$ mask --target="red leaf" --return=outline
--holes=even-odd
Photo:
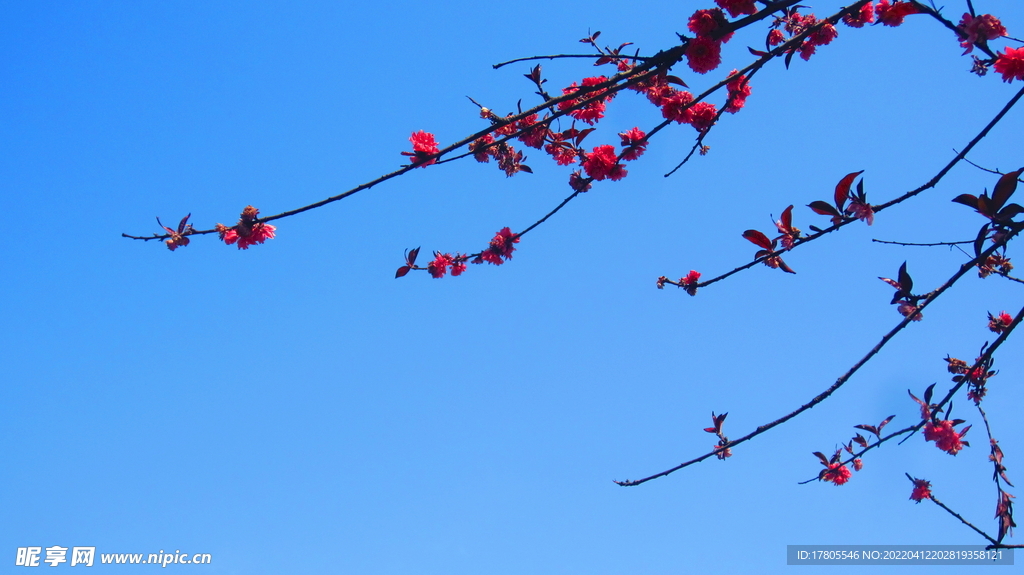
[[[756,56],[759,57],[763,57],[768,55],[769,53],[764,51],[756,50],[751,47],[748,46],[748,50],[751,54]]]
[[[783,225],[786,230],[792,230],[792,211],[794,206],[790,204],[784,211],[781,215],[780,219]]]
[[[895,289],[897,290],[901,290],[901,287],[899,283],[889,278],[879,277],[879,279],[885,282]]]
[[[396,273],[395,278],[399,278],[404,276],[412,269],[408,266],[403,266],[397,269]]]
[[[709,427],[704,429],[705,432],[713,433],[717,433],[717,429],[713,427]]]
[[[952,200],[953,202],[962,204],[972,208],[978,211],[978,198],[971,194],[961,194]]]
[[[849,196],[849,191],[852,184],[856,177],[861,174],[863,170],[857,172],[851,173],[843,177],[837,185],[835,189],[835,204],[841,213],[842,211],[846,200]]]
[[[1017,188],[1017,180],[1024,169],[1005,174],[1000,178],[993,191],[992,198],[994,203],[993,210],[998,212]]]
[[[833,206],[823,201],[817,200],[808,205],[814,212],[823,215],[827,215],[835,217],[841,217],[841,213]]]
[[[421,247],[417,247],[409,252],[406,257],[407,265],[410,267],[414,266],[419,252]]]
[[[178,234],[181,234],[185,229],[187,222],[187,221],[190,217],[190,213],[180,220],[177,230]]]
[[[830,464],[828,459],[823,453],[819,452],[813,452],[813,455],[817,456],[826,467]]]
[[[756,230],[750,229],[743,232],[742,236],[749,241],[767,250],[772,250],[774,246],[767,236],[761,232]]]
[[[780,257],[777,258],[779,265],[779,269],[787,273],[795,274],[796,272],[789,267]]]
[[[669,75],[665,77],[666,82],[684,87],[684,88],[688,88],[688,86],[683,80],[676,76],[672,75]]]

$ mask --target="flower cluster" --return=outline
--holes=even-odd
[[[594,180],[601,180],[608,179],[615,181],[622,179],[627,175],[627,170],[618,162],[618,158],[614,147],[610,145],[602,145],[594,148],[586,157],[582,165],[588,176]]]
[[[978,264],[979,272],[979,277],[984,278],[993,273],[1004,274],[1008,274],[1013,270],[1013,266],[1009,259],[1001,255],[994,254],[989,256],[983,264]]]
[[[978,41],[984,42],[1008,35],[1007,31],[998,18],[990,14],[975,16],[965,12],[957,28],[958,33],[962,36],[961,46],[965,48],[964,55],[971,52]]]
[[[474,263],[480,263],[483,261],[496,265],[502,265],[504,261],[512,258],[512,253],[517,249],[513,246],[520,241],[518,236],[512,233],[509,227],[505,227],[497,233],[490,243],[489,247],[480,254]],[[453,275],[456,275],[453,270]]]
[[[583,105],[567,113],[572,117],[592,125],[604,116],[607,101],[611,100],[615,94],[606,89],[585,91],[578,97],[559,102],[558,106],[559,110],[564,110],[583,103]],[[582,88],[588,88],[608,81],[608,77],[600,76],[596,77],[583,78],[581,86],[574,82],[568,87],[563,89],[563,95],[571,95],[582,91]]]
[[[702,274],[692,269],[686,276],[680,279],[679,283],[690,296],[695,296],[697,292],[697,285]]]
[[[912,479],[914,486],[910,498],[919,504],[922,500],[931,498],[931,485],[929,481],[914,478]]]
[[[842,485],[848,482],[852,475],[852,473],[846,465],[837,462],[829,464],[827,469],[823,471],[821,478],[822,480],[834,483],[837,486]]]
[[[912,2],[896,0],[890,4],[889,0],[880,0],[875,8],[875,13],[879,22],[886,26],[895,27],[899,26],[903,23],[906,16],[920,13],[920,11]]]
[[[968,442],[961,440],[969,430],[971,426],[965,427],[959,432],[954,429],[954,426],[964,422],[961,420],[942,420],[936,422],[930,421],[924,425],[924,439],[927,441],[935,441],[937,447],[941,450],[955,456],[965,446],[969,446]]]
[[[275,238],[276,226],[257,221],[259,210],[250,205],[242,211],[239,222],[234,227],[228,227],[218,223],[215,228],[219,235],[220,239],[228,245],[237,243],[238,249],[247,249],[252,245],[264,243],[268,239]]]
[[[728,11],[733,18],[741,15],[752,15],[756,13],[757,9],[753,0],[715,0],[720,7]]]
[[[412,166],[423,167],[436,163],[436,156],[439,152],[438,144],[432,134],[421,130],[412,134],[409,139],[413,146],[413,152],[401,152],[401,155],[410,156]]]
[[[989,320],[988,327],[992,332],[999,334],[1006,330],[1013,321],[1013,317],[1007,312],[1004,311],[994,317],[990,312],[988,315]]]
[[[638,159],[646,150],[647,143],[645,133],[636,126],[630,130],[619,134],[623,148],[621,155],[622,159],[626,161],[630,161]]]
[[[435,252],[435,259],[430,262],[427,267],[428,273],[434,278],[442,278],[450,267],[451,274],[454,278],[460,275],[466,270],[466,261],[468,257],[458,253],[454,255],[446,253]]]
[[[875,18],[874,8],[873,3],[869,2],[862,6],[859,11],[851,14],[847,14],[842,17],[843,23],[851,27],[860,28],[866,25],[874,22]]]
[[[746,75],[738,75],[738,70],[734,70],[730,73],[731,79],[727,84],[728,96],[728,100],[724,111],[734,114],[744,107],[746,99],[751,93],[751,88]]]
[[[1004,53],[1000,54],[994,65],[995,70],[1002,75],[1004,82],[1010,82],[1015,79],[1018,80],[1024,80],[1024,47],[1015,49],[1007,47]]]

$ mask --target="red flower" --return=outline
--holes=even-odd
[[[494,142],[494,138],[491,134],[487,134],[473,141],[468,148],[473,153],[474,157],[478,162],[485,163],[489,162],[490,158],[494,153],[493,148],[486,146]]]
[[[910,498],[919,504],[924,499],[931,499],[931,493],[930,489],[931,485],[929,481],[913,478],[914,487]]]
[[[256,221],[259,211],[250,205],[243,210],[239,222],[231,228],[218,223],[215,227],[222,241],[229,245],[237,243],[238,249],[247,249],[252,245],[264,243],[268,239],[275,238],[276,226]]]
[[[607,178],[616,181],[621,179],[627,175],[627,171],[617,162],[617,158],[614,147],[610,145],[602,145],[594,148],[587,156],[582,165],[589,177],[599,181]]]
[[[544,150],[555,159],[558,165],[569,165],[576,162],[578,150],[571,144],[564,141],[564,136],[560,133],[551,133],[551,142],[544,146]]]
[[[625,148],[622,153],[622,159],[628,161],[636,159],[644,153],[648,142],[645,140],[646,134],[636,126],[632,129],[623,133],[619,133],[621,140],[621,145]]]
[[[1004,311],[996,316],[989,314],[989,321],[988,328],[995,333],[1001,333],[1013,322],[1013,316]]]
[[[713,104],[706,102],[699,102],[691,107],[689,111],[691,116],[690,124],[700,132],[706,132],[715,123],[715,119],[717,115],[717,109]]]
[[[589,179],[582,177],[581,173],[578,170],[571,173],[569,180],[569,184],[571,188],[578,192],[586,192],[590,190],[592,186]]]
[[[867,24],[874,22],[874,8],[872,3],[870,2],[861,7],[859,12],[855,14],[848,14],[843,16],[842,20],[846,25],[857,28],[860,28]]]
[[[701,278],[701,273],[694,270],[692,270],[683,278],[681,278],[680,283],[686,286],[694,285],[699,282],[700,276]]]
[[[771,46],[775,46],[781,44],[785,39],[784,35],[782,31],[777,29],[772,29],[767,38],[767,43]]]
[[[900,302],[896,310],[905,317],[911,317],[911,321],[921,321],[924,315],[917,311],[918,307],[912,304],[908,301],[905,300]]]
[[[438,145],[432,134],[421,130],[412,134],[409,139],[413,146],[413,152],[402,152],[402,155],[410,156],[412,165],[422,167],[436,163],[435,155],[439,152]]]
[[[460,276],[467,268],[466,264],[467,256],[461,254],[457,254],[452,258],[451,271],[451,275],[454,277]]]
[[[672,95],[663,99],[661,106],[663,117],[678,123],[690,123],[692,120],[692,111],[688,106],[693,102],[693,95],[687,91],[674,91]]]
[[[816,52],[816,45],[807,38],[800,47],[800,57],[806,61],[809,61],[810,57]]]
[[[572,117],[592,125],[602,118],[606,107],[605,102],[613,97],[615,93],[607,94],[607,90],[589,91],[578,98],[563,101],[558,104],[559,110],[564,110],[585,101],[589,103],[568,113]],[[582,82],[583,87],[593,86],[608,81],[605,76],[584,78]],[[563,89],[563,95],[568,95],[579,91],[579,86],[575,82],[567,88]]]
[[[548,130],[546,124],[536,125],[537,115],[533,113],[519,121],[519,129],[523,130],[517,138],[529,147],[540,149],[544,144]]]
[[[746,14],[751,15],[756,13],[757,9],[754,3],[754,0],[716,0],[716,3],[721,7],[727,10],[732,17]]]
[[[718,67],[721,63],[721,42],[704,36],[698,36],[689,41],[686,50],[686,56],[691,69],[700,74],[704,74]]]
[[[963,54],[971,53],[975,43],[980,40],[984,41],[991,40],[1007,35],[1007,31],[998,18],[990,14],[984,14],[973,18],[969,13],[965,13],[958,26],[958,31],[965,37],[960,46],[967,48]]]
[[[719,8],[711,9],[697,10],[690,18],[688,22],[688,29],[695,34],[699,36],[709,36],[715,31],[727,23],[724,15]],[[731,32],[721,38],[722,43],[726,42],[733,36]]]
[[[727,85],[728,93],[728,100],[725,111],[734,114],[745,106],[745,100],[751,93],[751,87],[745,75],[736,76],[738,70],[734,70],[729,74],[735,77],[729,81]]]
[[[838,33],[833,24],[827,22],[806,38],[817,46],[829,45],[838,35]]]
[[[519,242],[519,238],[512,233],[507,226],[497,233],[490,243],[489,248],[480,253],[480,257],[482,261],[486,261],[495,265],[501,265],[504,261],[512,258],[512,254],[515,250],[514,244]]]
[[[995,70],[1002,75],[1004,82],[1010,82],[1015,79],[1018,80],[1024,80],[1024,47],[1015,49],[1008,46],[1003,54],[998,54],[998,58],[994,65]]]
[[[866,222],[869,226],[873,224],[874,215],[874,211],[871,205],[860,201],[856,198],[852,198],[850,205],[846,207],[845,212],[854,217]]]
[[[853,460],[854,470],[859,472],[863,467],[863,463],[861,459],[857,458]]]
[[[935,441],[938,448],[943,451],[955,456],[966,445],[970,445],[966,442],[962,440],[971,426],[964,427],[959,433],[954,428],[954,422],[949,420],[942,420],[936,425],[930,421],[924,425],[924,437],[926,441]]]
[[[853,473],[846,466],[838,462],[829,465],[827,470],[823,471],[822,480],[833,482],[836,486],[841,485],[849,481],[849,480]]]
[[[879,22],[886,26],[895,27],[901,25],[907,15],[915,14],[919,13],[918,8],[909,2],[903,2],[896,0],[891,6],[889,0],[880,0],[875,8],[875,12]]]
[[[448,254],[442,254],[438,252],[435,252],[435,259],[428,264],[427,269],[429,274],[434,278],[440,278],[444,276],[447,270],[447,267],[452,264],[452,257]]]

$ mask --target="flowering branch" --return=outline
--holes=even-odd
[[[855,373],[873,357],[897,334],[901,331],[927,307],[951,287],[965,274],[979,263],[984,261],[1024,228],[1022,224],[973,259],[963,265],[942,285],[928,294],[914,313],[907,314],[901,322],[882,337],[878,343],[831,386],[797,409],[772,422],[759,426],[753,431],[723,446],[701,456],[664,471],[639,480],[614,481],[621,486],[635,486],[657,478],[662,477],[716,455],[724,450],[745,442],[791,419],[824,401],[847,382]],[[1024,317],[1024,307],[1017,317],[984,353],[982,358],[989,358],[992,354]],[[964,383],[966,379],[954,387],[933,413],[933,417],[940,409]],[[918,429],[926,423],[922,421],[919,425],[890,435],[886,440],[897,435]],[[861,454],[885,441],[881,440],[872,446],[865,449]]]
[[[970,141],[964,149],[960,152],[927,182],[895,199],[883,204],[870,206],[874,213],[880,212],[913,197],[930,188],[934,188],[949,171],[959,162],[964,159],[971,149],[980,142],[1024,95],[1024,87],[1013,96],[983,129]],[[732,270],[691,287],[695,288],[704,287],[725,279],[735,274],[780,256],[784,253],[857,221],[855,218],[846,218],[841,221],[810,235],[801,237],[793,241],[791,246],[783,249],[772,251]],[[685,287],[679,282],[666,279],[659,284],[667,284]]]

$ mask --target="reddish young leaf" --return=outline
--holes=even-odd
[[[819,200],[807,205],[815,212],[821,215],[827,215],[835,217],[842,217],[840,212],[833,206],[823,201]]]
[[[767,250],[773,250],[776,244],[770,240],[766,235],[759,231],[751,229],[743,232],[742,236],[749,241]]]
[[[759,57],[763,57],[768,55],[768,52],[758,50],[754,49],[753,48],[748,46],[748,51],[753,55]]]
[[[1024,169],[1010,172],[1001,176],[994,189],[992,194],[993,206],[993,210],[998,212],[1017,188],[1017,180]]]
[[[823,465],[828,466],[829,464],[829,460],[823,453],[819,452],[813,452],[813,455],[817,456],[819,458]]]
[[[790,204],[783,212],[780,217],[780,220],[783,226],[788,230],[792,230],[792,211],[794,206]]]
[[[961,204],[972,208],[978,211],[978,197],[971,194],[966,194],[966,193],[958,196],[951,201]]]
[[[685,88],[688,88],[688,86],[683,80],[676,76],[672,75],[666,75],[665,79],[667,83],[678,85]]]
[[[901,290],[901,287],[899,283],[889,278],[879,277],[879,279],[890,285],[892,287],[897,290]]]
[[[857,176],[864,172],[862,170],[857,172],[851,173],[843,177],[837,185],[835,189],[835,193],[834,197],[835,201],[835,205],[841,213],[843,211],[845,202],[849,196],[850,187]]]
[[[415,266],[415,262],[417,258],[418,254],[420,250],[420,246],[408,252],[406,256],[407,265],[411,267]]]
[[[396,272],[395,277],[396,279],[404,276],[412,269],[408,266],[401,266]]]

